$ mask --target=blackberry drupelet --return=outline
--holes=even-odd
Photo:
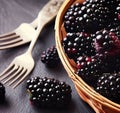
[[[79,58],[78,59],[77,64],[78,68],[76,73],[88,84],[93,87],[96,85],[95,82],[96,78],[97,80],[98,78],[102,73],[101,67],[103,63],[101,60],[97,59],[96,59],[93,57],[89,58],[91,57],[81,57]]]
[[[120,21],[120,1],[116,9],[116,12],[115,13],[119,21]]]
[[[115,33],[107,31],[108,30],[103,30],[96,32],[96,35],[94,37],[94,46],[96,50],[96,53],[100,54],[104,56],[114,56],[119,54],[120,52],[120,41]]]
[[[60,82],[59,80],[55,80],[54,78],[48,78],[46,77],[42,78],[38,77],[34,77],[30,79],[27,82],[27,89],[30,94],[30,101],[36,106],[43,108],[53,108],[57,109],[59,108],[63,108],[67,107],[71,100],[71,91],[72,91],[70,86],[64,82]]]
[[[47,66],[52,67],[56,67],[60,62],[60,61],[57,50],[55,46],[50,47],[52,48],[47,48],[47,50],[42,52],[41,57],[41,61],[47,65]]]
[[[85,56],[83,55],[87,56],[91,56],[95,55],[95,50],[92,43],[93,43],[93,39],[87,34],[83,32],[79,32],[81,33],[67,33],[67,36],[64,38],[62,44],[63,42],[63,45],[65,52],[68,56],[70,59],[74,59],[76,62],[76,59],[80,56]]]
[[[89,0],[91,1],[87,1],[83,2],[82,6],[78,6],[76,9],[75,5],[77,4],[71,6],[65,14],[64,19],[64,25],[67,32],[81,32],[94,33],[99,30],[105,28],[111,20],[112,15],[110,18],[110,12],[108,8],[102,5],[102,3],[101,3],[96,0],[97,1],[93,0]]]
[[[120,41],[120,26],[117,26],[117,27],[110,29],[110,32],[116,33],[115,34],[119,39]],[[120,25],[120,24],[119,23],[119,25]]]
[[[109,73],[104,74],[106,73],[104,73],[98,80],[97,82],[97,86],[95,90],[101,94],[102,95],[106,97],[111,100],[120,104],[120,73],[111,73],[113,74]]]
[[[5,88],[3,84],[1,82],[0,85],[0,103],[3,103],[5,99]]]

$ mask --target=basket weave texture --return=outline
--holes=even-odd
[[[82,3],[84,1],[82,0],[65,0],[65,1],[60,9],[58,14],[56,18],[55,27],[55,34],[56,38],[55,38],[57,50],[58,50],[58,53],[63,65],[69,76],[73,82],[78,93],[83,100],[91,106],[96,113],[120,113],[120,105],[111,101],[108,99],[104,97],[98,93],[88,85],[76,74],[75,73],[75,65],[74,61],[70,60],[66,55],[64,52],[61,41],[62,41],[62,40],[66,35],[65,28],[64,30],[63,23],[63,18],[66,11],[70,5],[75,4],[73,3],[78,2]]]

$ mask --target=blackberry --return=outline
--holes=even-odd
[[[78,68],[76,73],[88,84],[89,84],[89,85],[94,87],[95,83],[95,80],[98,79],[98,78],[102,73],[101,67],[103,63],[101,60],[97,59],[96,59],[93,57],[89,58],[91,57],[80,57],[79,59],[78,57],[77,66]]]
[[[0,85],[0,103],[3,103],[5,99],[5,88],[3,84],[1,82]]]
[[[57,108],[55,109],[67,107],[68,103],[69,104],[71,100],[71,87],[67,84],[64,82],[60,82],[60,81],[53,78],[48,78],[46,77],[42,78],[38,77],[34,77],[30,79],[27,82],[27,89],[30,94],[30,101],[36,106],[43,108]]]
[[[81,32],[79,33],[67,33],[67,36],[64,38],[62,44],[63,42],[63,45],[65,52],[68,56],[70,58],[75,60],[76,62],[76,59],[80,56],[85,56],[83,55],[87,56],[91,56],[95,55],[95,50],[92,44],[93,43],[93,39],[88,34]]]
[[[103,54],[103,56],[109,55],[110,56],[115,56],[115,55],[120,53],[120,41],[116,35],[115,33],[107,31],[108,30],[104,30],[96,32],[96,34],[94,40],[94,44],[96,51],[96,53]]]
[[[111,73],[113,74],[109,73],[104,74],[106,73],[104,73],[98,80],[97,82],[97,86],[95,90],[101,94],[102,95],[111,100],[120,104],[120,73]]]
[[[76,9],[76,4],[72,5],[67,11],[65,14],[64,19],[64,25],[67,32],[82,32],[93,33],[107,26],[110,20],[110,12],[108,8],[104,6],[99,2],[94,0],[89,0],[91,1],[87,1],[83,2],[82,7],[80,6],[79,5]]]
[[[52,48],[47,48],[47,50],[42,52],[41,57],[41,61],[47,65],[47,66],[52,67],[56,67],[60,62],[60,61],[57,50],[55,46],[50,47]]]

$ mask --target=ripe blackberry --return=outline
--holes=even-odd
[[[98,54],[102,54],[104,56],[114,56],[120,53],[120,41],[116,35],[115,33],[107,31],[108,30],[104,30],[96,32],[95,39],[94,40],[94,44],[96,51]]]
[[[67,32],[82,32],[93,33],[107,26],[111,18],[110,17],[110,12],[108,8],[102,5],[99,1],[92,0],[88,1],[88,0],[84,2],[83,1],[82,7],[80,6],[79,5],[76,9],[76,6],[75,8],[76,4],[71,6],[67,11],[65,14],[64,19],[64,25]]]
[[[57,50],[55,46],[54,46],[50,48],[47,48],[47,50],[42,52],[41,57],[41,61],[47,65],[47,66],[52,67],[56,67],[60,62],[60,61]]]
[[[76,73],[88,84],[94,87],[95,83],[95,80],[98,79],[98,78],[102,73],[101,67],[103,63],[101,60],[97,59],[96,59],[93,57],[89,58],[91,57],[79,57],[77,63],[77,65],[78,69]]]
[[[49,78],[45,77],[43,78],[37,77],[36,77],[29,79],[27,82],[27,89],[30,94],[30,101],[35,105],[39,107],[46,108],[61,108],[68,107],[66,106],[70,103],[71,99],[71,87],[67,84],[65,82],[61,82],[58,80],[53,79],[55,78]]]
[[[98,79],[97,84],[97,86],[95,90],[101,94],[102,95],[111,100],[120,104],[120,73],[112,73],[114,74],[106,73],[105,75],[105,73]]]
[[[0,84],[0,103],[4,103],[3,102],[5,99],[5,88],[3,84],[1,82]]]
[[[93,43],[93,39],[87,34],[82,32],[78,33],[67,33],[67,35],[63,40],[63,45],[65,52],[68,56],[70,58],[75,60],[76,62],[76,59],[80,56],[85,56],[83,55],[87,56],[91,56],[95,55],[95,50],[92,44]]]

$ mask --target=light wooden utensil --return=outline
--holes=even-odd
[[[34,67],[35,63],[33,58],[32,55],[32,51],[35,44],[40,33],[44,27],[46,25],[52,20],[54,19],[58,11],[63,0],[50,0],[43,8],[40,12],[38,16],[38,27],[31,42],[29,47],[27,51],[23,54],[15,58],[12,62],[4,72],[0,74],[0,80],[3,81],[4,85],[6,83],[8,83],[8,85],[12,85],[13,87],[14,88],[20,84],[30,73]]]

